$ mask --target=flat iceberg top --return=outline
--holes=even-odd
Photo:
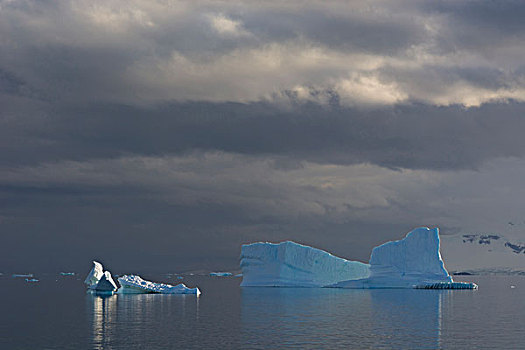
[[[241,249],[241,266],[243,277],[242,286],[303,287],[320,287],[330,285],[344,280],[366,278],[369,274],[369,269],[367,264],[355,261],[350,261],[333,255],[325,251],[296,243],[291,241],[276,243],[261,242],[243,245]]]
[[[148,281],[144,280],[140,276],[136,275],[125,275],[118,278],[121,287],[118,292],[122,294],[153,293],[166,294],[193,294],[200,295],[201,291],[197,288],[188,288],[182,283],[175,286],[167,284]]]

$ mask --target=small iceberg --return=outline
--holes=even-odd
[[[32,278],[35,276],[32,274],[12,274],[12,278]]]
[[[212,272],[208,275],[216,277],[221,277],[232,276],[233,274],[229,272]]]
[[[147,281],[136,275],[125,275],[117,278],[121,288],[118,288],[109,271],[104,271],[102,264],[96,261],[93,261],[94,266],[86,278],[84,282],[88,287],[89,291],[97,293],[113,293],[118,290],[118,294],[143,294],[147,293],[168,294],[189,294],[200,295],[201,293],[198,288],[189,288],[182,283],[174,286],[172,285]]]
[[[26,278],[25,281],[29,283],[34,283],[39,282],[39,280],[34,278],[28,279],[30,278]]]
[[[119,294],[141,294],[146,293],[169,294],[194,294],[198,296],[202,293],[198,288],[189,288],[182,283],[175,286],[167,284],[147,281],[136,275],[125,275],[118,278],[121,287],[118,291]]]
[[[84,282],[88,287],[88,290],[99,293],[111,293],[115,292],[118,288],[113,279],[109,271],[103,271],[103,265],[96,261],[93,261],[94,266],[86,278]]]
[[[60,272],[60,275],[63,276],[74,276],[75,274],[75,272]]]

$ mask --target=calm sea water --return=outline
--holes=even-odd
[[[86,294],[80,278],[49,275],[40,275],[41,281],[33,284],[6,276],[0,278],[0,305],[1,309],[0,348],[7,349],[245,349],[525,349],[525,277],[514,276],[502,277],[465,276],[481,286],[478,291],[398,290],[359,290],[288,288],[239,288],[240,279],[199,276],[185,278],[184,282],[191,286],[198,285],[204,293],[199,298],[189,295],[118,295],[103,297]],[[156,280],[171,281],[165,276],[143,276]]]

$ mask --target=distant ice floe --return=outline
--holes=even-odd
[[[313,287],[354,288],[409,288],[432,289],[476,289],[477,285],[473,283],[455,283],[445,267],[440,254],[439,229],[417,228],[407,234],[405,238],[398,241],[388,242],[373,249],[369,264],[339,258],[321,250],[291,242],[275,243],[255,243],[243,246],[241,252],[241,267],[243,274],[242,286]]]
[[[25,280],[26,282],[30,283],[34,283],[39,282],[39,279],[34,278],[34,275],[31,273],[27,274],[11,274],[12,278],[21,278]]]
[[[63,276],[74,276],[75,274],[75,272],[60,272],[60,275]]]
[[[118,278],[121,287],[118,291],[119,294],[136,294],[147,293],[170,294],[191,294],[200,295],[201,293],[198,288],[189,288],[182,283],[175,286],[167,284],[147,281],[136,275],[125,275]]]
[[[232,276],[233,274],[229,272],[212,272],[208,275],[216,277],[223,277]]]

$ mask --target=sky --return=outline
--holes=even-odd
[[[237,270],[241,243],[292,240],[324,249],[347,259],[368,261],[371,248],[388,240],[399,239],[417,226],[439,227],[442,234],[499,232],[525,241],[525,3],[521,1],[271,1],[65,0],[0,0],[0,271],[89,271],[92,259],[100,260],[113,271],[130,272],[156,271],[165,272]]]

